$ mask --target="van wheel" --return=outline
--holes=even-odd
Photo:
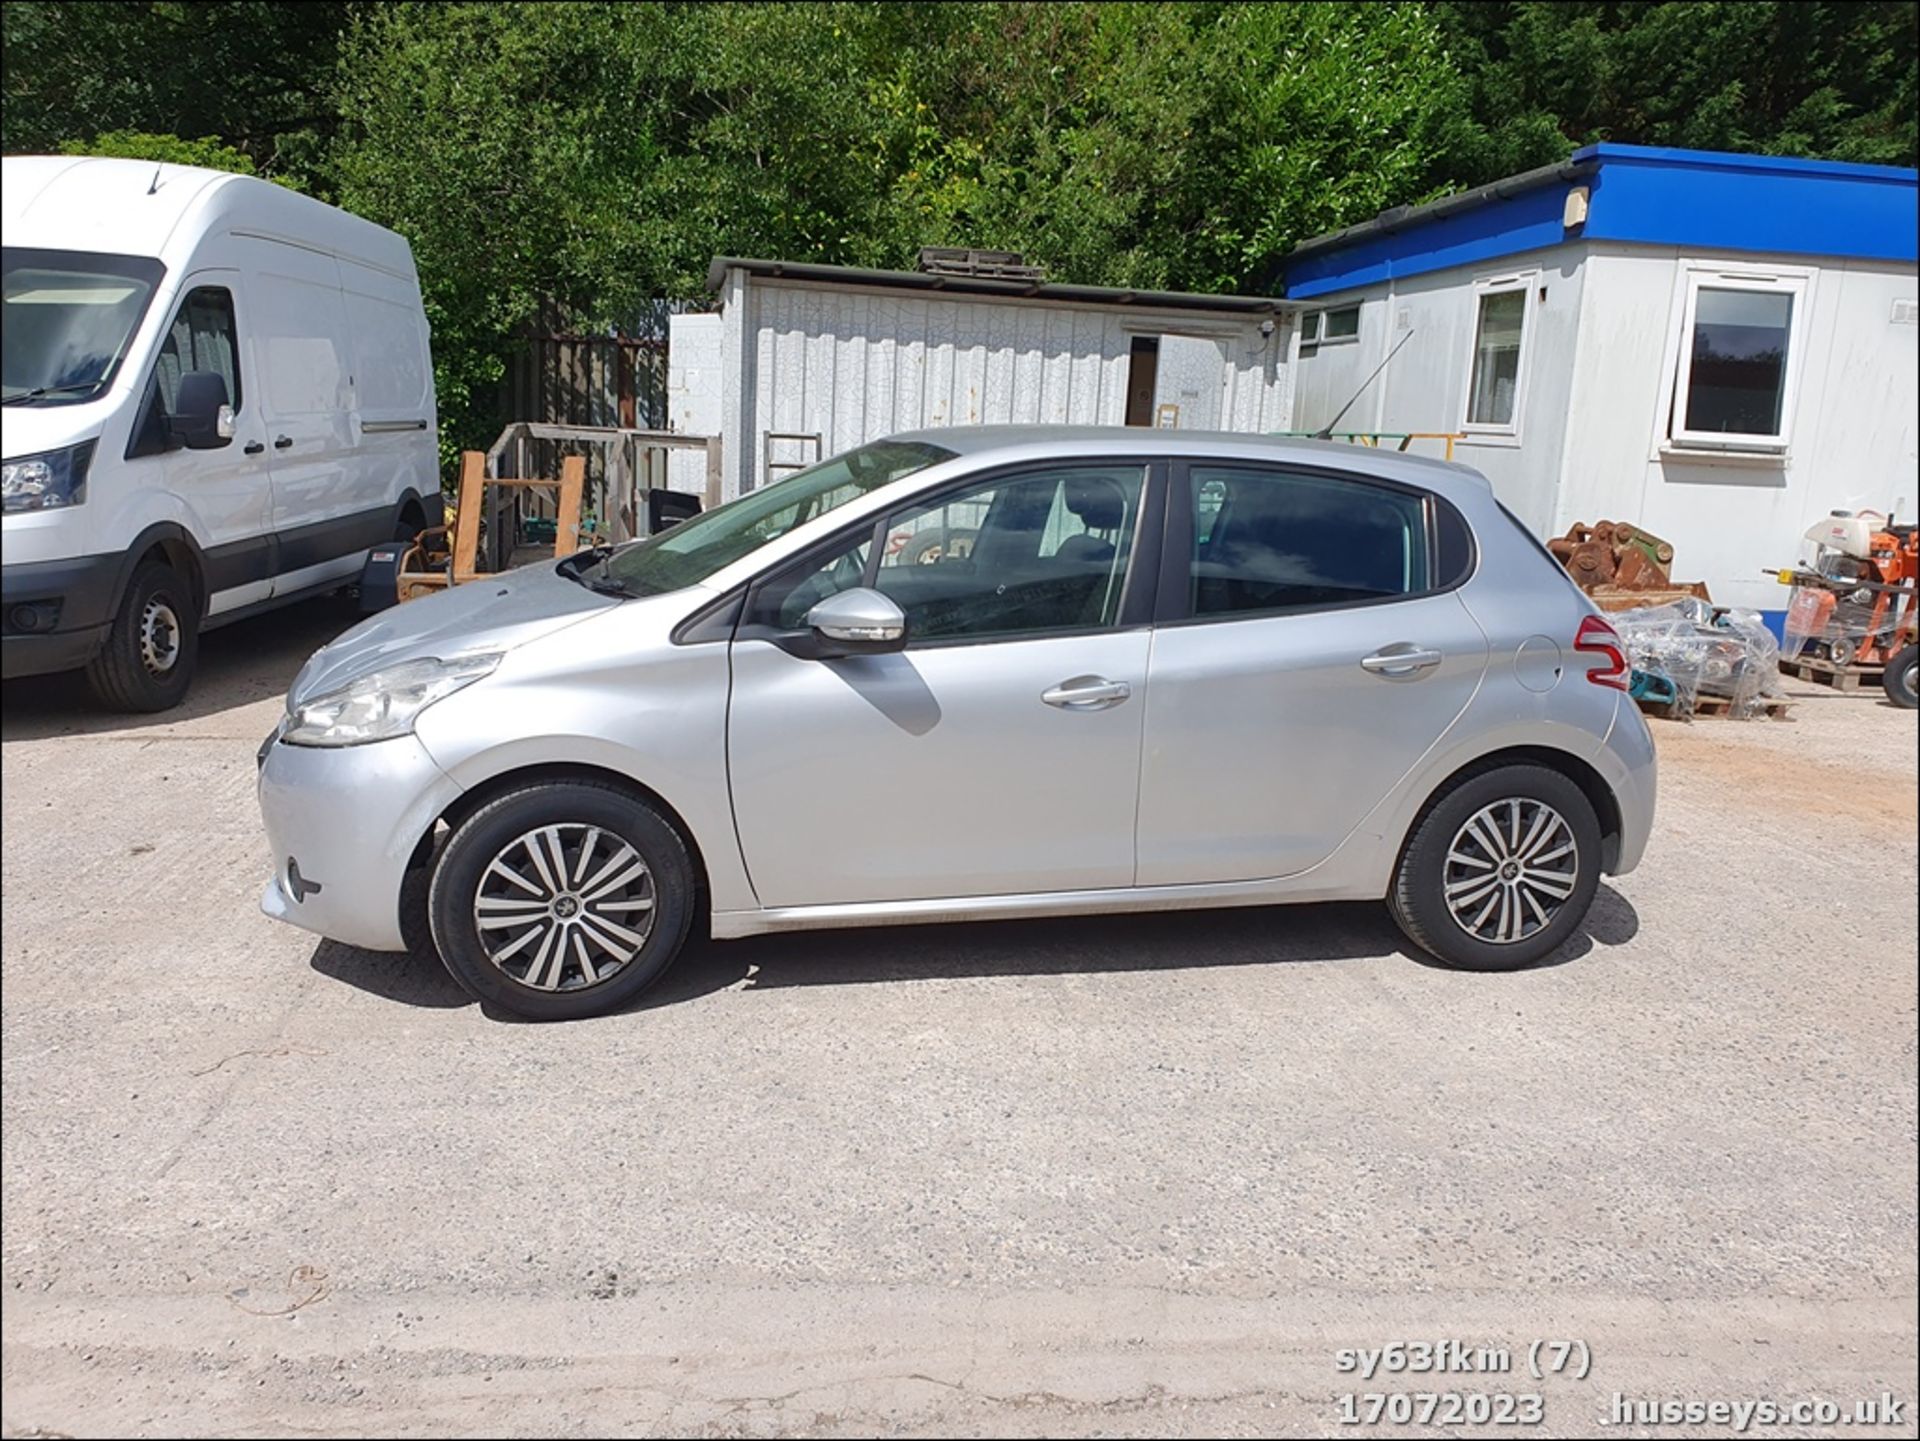
[[[177,706],[187,694],[197,659],[199,616],[192,589],[174,568],[161,561],[148,561],[136,570],[101,652],[86,666],[86,678],[95,696],[106,706],[126,712],[158,712]]]
[[[452,977],[474,997],[531,1020],[569,1020],[599,1015],[622,1008],[659,979],[683,947],[693,910],[694,877],[686,846],[674,828],[652,808],[617,788],[588,780],[531,784],[488,802],[458,826],[440,855],[429,886],[428,909],[433,939]]]
[[[1451,967],[1479,971],[1511,971],[1530,965],[1561,947],[1581,925],[1598,886],[1601,846],[1599,823],[1585,793],[1564,775],[1539,765],[1498,765],[1465,778],[1429,805],[1404,849],[1388,904],[1399,926],[1418,947]]]

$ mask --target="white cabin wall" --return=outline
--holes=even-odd
[[[1676,579],[1705,580],[1717,602],[1773,611],[1784,608],[1787,590],[1760,572],[1796,561],[1805,529],[1832,509],[1889,509],[1910,522],[1916,507],[1916,393],[1920,393],[1919,332],[1912,323],[1894,321],[1895,302],[1916,297],[1916,268],[1889,263],[1779,257],[1777,265],[1812,269],[1805,324],[1798,336],[1797,379],[1789,449],[1784,458],[1723,457],[1672,449],[1666,437],[1687,267],[1702,262],[1765,269],[1768,257],[1699,255],[1666,248],[1613,246],[1590,256],[1590,296],[1580,351],[1557,529],[1575,520],[1627,519],[1674,543]]]
[[[701,436],[721,435],[724,422],[723,317],[716,313],[688,313],[670,315],[667,396],[667,428],[677,433]],[[704,494],[707,485],[706,456],[700,451],[675,449],[668,453],[668,479],[671,489]]]
[[[1315,429],[1331,421],[1410,329],[1412,336],[1335,427],[1340,431],[1462,432],[1477,306],[1475,281],[1532,272],[1517,438],[1469,436],[1455,442],[1454,458],[1485,473],[1501,500],[1538,535],[1551,532],[1555,513],[1555,487],[1565,440],[1582,301],[1583,270],[1580,246],[1560,247],[1373,285],[1346,293],[1316,297],[1313,304],[1334,308],[1360,300],[1359,336],[1356,342],[1324,344],[1298,361],[1295,429]],[[1444,441],[1413,441],[1412,454],[1444,455]]]

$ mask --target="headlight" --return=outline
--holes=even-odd
[[[430,705],[489,674],[499,664],[500,652],[459,656],[444,660],[431,658],[400,663],[360,677],[340,689],[305,702],[291,711],[281,737],[288,744],[324,747],[352,746],[411,734],[418,715]]]
[[[0,461],[0,504],[7,513],[49,509],[77,505],[85,500],[85,483],[96,440],[89,440],[67,448]]]

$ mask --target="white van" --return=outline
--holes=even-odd
[[[3,357],[0,361],[0,459],[4,460],[3,650],[5,679],[82,667],[103,702],[146,712],[178,704],[191,682],[199,630],[354,581],[370,548],[439,518],[436,410],[426,322],[410,246],[396,233],[258,178],[153,162],[78,157],[8,157],[0,162],[0,248],[4,249]]]

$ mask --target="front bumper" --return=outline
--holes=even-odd
[[[73,669],[90,661],[106,641],[124,557],[114,554],[0,566],[0,679],[12,679]],[[36,604],[58,607],[58,618],[51,629],[26,631],[15,625],[15,607]]]
[[[462,789],[435,764],[415,738],[408,736],[366,745],[335,748],[296,747],[271,739],[261,750],[258,795],[275,865],[260,902],[264,914],[332,939],[375,951],[405,951],[400,912],[401,884],[421,842]]]

